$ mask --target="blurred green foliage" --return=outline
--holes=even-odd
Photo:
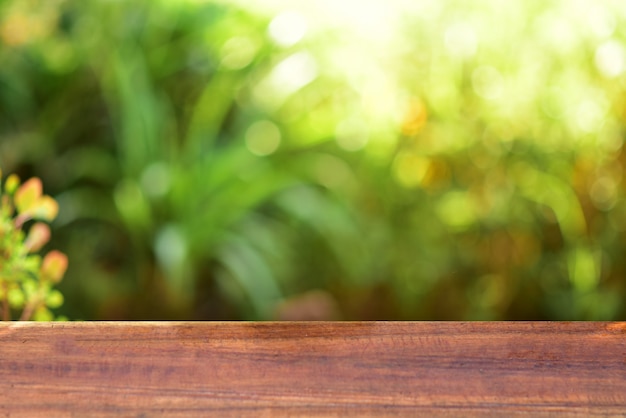
[[[11,320],[13,312],[19,312],[18,316],[21,321],[36,320],[53,320],[55,315],[49,310],[62,306],[64,296],[53,286],[61,281],[68,265],[67,255],[53,249],[43,257],[36,254],[50,239],[50,229],[46,223],[51,221],[58,215],[58,204],[50,196],[44,195],[41,180],[33,177],[22,184],[16,175],[9,175],[4,181],[0,171],[0,304],[2,320],[7,321]],[[28,231],[23,227],[29,223]]]
[[[61,313],[74,319],[303,319],[624,319],[625,313],[626,190],[624,186],[624,123],[626,116],[626,8],[620,1],[500,1],[334,2],[241,2],[150,0],[140,1],[10,0],[0,4],[0,166],[23,177],[38,176],[61,206],[50,245],[67,253],[71,264],[60,287],[66,301]]]

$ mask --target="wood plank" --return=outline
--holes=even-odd
[[[626,416],[626,323],[482,322],[287,322],[283,323],[211,322],[80,322],[72,323],[5,323],[0,325],[0,415],[15,417],[87,416],[255,416],[513,416],[524,413],[533,416]]]

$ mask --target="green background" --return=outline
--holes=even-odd
[[[624,124],[626,116],[626,7],[619,1],[520,1],[270,2],[149,1],[7,0],[0,2],[0,166],[4,172],[43,178],[44,190],[61,204],[49,246],[67,253],[71,266],[59,287],[66,299],[58,313],[73,319],[413,319],[493,320],[508,319],[610,320],[625,319],[626,227]]]

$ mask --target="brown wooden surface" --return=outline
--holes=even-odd
[[[6,323],[0,325],[0,416],[22,417],[91,416],[409,416],[513,416],[520,413],[532,416],[626,416],[626,323],[559,323],[539,322],[485,323],[411,322],[261,323],[91,322],[87,323]]]

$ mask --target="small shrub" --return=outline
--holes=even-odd
[[[50,229],[46,222],[51,222],[58,214],[58,204],[52,197],[43,194],[42,181],[38,178],[32,178],[22,183],[16,175],[12,174],[7,177],[4,184],[0,183],[0,300],[2,320],[11,320],[12,312],[19,312],[19,320],[38,320],[43,321],[56,319],[50,310],[62,306],[64,296],[54,287],[64,276],[68,263],[67,255],[54,249],[43,256],[37,254],[50,239]],[[0,182],[3,175],[0,171]]]

